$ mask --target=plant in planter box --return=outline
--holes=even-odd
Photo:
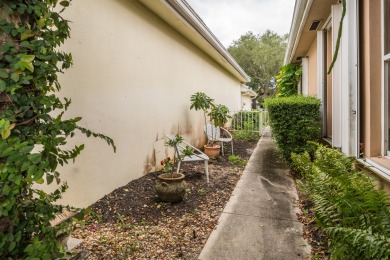
[[[175,151],[173,159],[172,160],[169,156],[160,162],[163,167],[163,174],[160,174],[156,182],[156,192],[160,200],[167,202],[177,202],[182,200],[185,194],[187,184],[184,179],[185,178],[184,174],[180,173],[175,173],[174,169],[176,158],[181,157],[190,156],[194,154],[193,148],[187,146],[180,154],[178,150],[177,145],[183,141],[182,137],[176,134],[175,138],[171,139],[167,142],[167,145],[173,147]]]

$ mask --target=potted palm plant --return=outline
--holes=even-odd
[[[216,157],[220,154],[220,150],[221,146],[215,143],[215,137],[217,133],[214,132],[216,127],[223,127],[231,117],[229,114],[229,109],[224,105],[214,105],[214,99],[209,97],[205,94],[201,92],[198,92],[191,96],[191,104],[190,109],[203,110],[204,114],[205,126],[207,125],[207,116],[209,116],[211,122],[215,127],[212,127],[211,129],[205,128],[206,134],[208,138],[208,143],[204,147],[204,151],[206,155],[212,158]],[[211,131],[211,133],[208,132]]]
[[[163,174],[160,174],[156,182],[156,192],[160,200],[166,202],[170,202],[172,203],[181,201],[185,195],[187,184],[184,179],[185,179],[185,175],[181,173],[174,173],[175,164],[179,156],[180,157],[191,156],[194,152],[192,148],[188,146],[179,154],[179,152],[177,148],[177,144],[181,143],[183,140],[182,136],[176,135],[175,138],[171,139],[167,142],[167,145],[173,147],[175,151],[173,158],[168,157],[161,161],[161,165],[163,166]]]

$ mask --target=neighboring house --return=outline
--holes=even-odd
[[[114,139],[117,149],[116,154],[104,141],[97,138],[87,138],[80,134],[71,142],[75,144],[86,143],[86,148],[73,164],[71,163],[60,170],[62,178],[68,182],[70,188],[64,195],[63,202],[76,206],[88,206],[115,189],[160,167],[160,160],[166,157],[168,148],[164,145],[166,133],[181,134],[194,145],[199,146],[205,142],[203,131],[203,111],[190,110],[190,96],[196,92],[204,92],[218,103],[225,104],[232,110],[239,110],[241,106],[241,84],[251,80],[198,16],[184,0],[85,0],[73,2],[63,15],[67,19],[71,21],[71,37],[63,47],[64,51],[72,53],[75,65],[60,78],[63,88],[60,94],[73,100],[67,114],[71,116],[82,116],[81,126],[109,136]]]
[[[253,100],[254,99],[257,97],[257,93],[244,84],[241,87],[241,110],[250,111],[252,110],[252,106]]]
[[[295,7],[288,46],[285,58],[285,63],[301,63],[303,68],[302,80],[301,84],[303,94],[316,96],[322,100],[323,129],[322,134],[333,146],[341,149],[345,154],[359,158],[361,162],[367,165],[379,177],[383,184],[390,180],[389,114],[390,62],[390,0],[346,0],[346,14],[343,24],[342,37],[337,60],[331,74],[327,74],[335,49],[339,26],[342,15],[342,4],[337,0],[297,0]]]

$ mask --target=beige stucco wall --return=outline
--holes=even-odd
[[[86,148],[74,163],[60,169],[62,179],[67,181],[70,187],[64,196],[63,202],[78,206],[87,206],[113,190],[153,170],[166,153],[164,138],[167,133],[180,133],[195,145],[201,145],[203,141],[203,113],[199,111],[189,111],[190,96],[198,91],[205,92],[217,102],[225,104],[232,110],[239,110],[241,105],[240,82],[207,55],[135,0],[85,0],[73,2],[64,15],[71,23],[71,39],[66,42],[63,49],[72,53],[75,65],[60,78],[63,88],[61,95],[72,98],[72,103],[67,116],[82,116],[81,125],[97,132],[105,134],[113,138],[117,147],[116,154],[103,140],[77,135],[71,143],[86,143]]]
[[[308,58],[308,65],[309,69],[308,76],[308,95],[311,96],[317,96],[318,90],[317,81],[318,83],[317,68],[317,38],[316,38],[310,48],[307,54]]]
[[[381,101],[381,84],[382,72],[381,74],[382,59],[380,50],[381,48],[381,27],[379,26],[381,23],[381,0],[361,0],[362,7],[361,10],[361,42],[360,46],[361,58],[361,89],[362,95],[361,112],[361,139],[360,141],[363,147],[363,153],[369,157],[381,155],[381,120],[382,116]]]

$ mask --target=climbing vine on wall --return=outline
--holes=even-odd
[[[346,13],[346,0],[341,0],[342,4],[342,15],[339,26],[338,33],[338,38],[337,36],[335,51],[333,56],[332,61],[328,70],[328,74],[330,74],[334,66],[337,59],[341,42],[342,32],[343,27],[343,23]]]
[[[277,84],[277,91],[276,96],[279,97],[286,97],[298,94],[298,85],[300,81],[302,73],[302,67],[291,63],[283,66],[276,77],[275,77]]]
[[[60,174],[57,170],[58,166],[72,162],[83,149],[84,145],[78,145],[68,149],[64,147],[69,137],[73,137],[78,132],[102,138],[115,149],[112,139],[78,126],[79,118],[64,119],[64,114],[71,103],[70,99],[60,99],[57,94],[61,87],[57,76],[72,65],[72,54],[62,52],[59,47],[70,35],[69,23],[61,15],[65,8],[70,5],[70,1],[46,0],[2,0],[0,4],[0,145],[0,259],[55,259],[64,256],[66,250],[57,240],[60,230],[66,230],[66,222],[53,228],[50,224],[57,214],[61,213],[64,207],[55,203],[67,188],[66,183],[61,183]],[[54,192],[48,193],[34,188],[35,184],[50,184],[54,181],[61,185]]]

